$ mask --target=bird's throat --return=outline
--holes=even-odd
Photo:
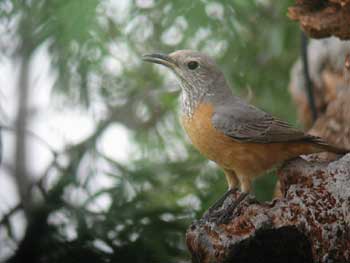
[[[202,92],[195,91],[191,90],[187,90],[183,89],[181,96],[181,106],[182,114],[186,116],[188,118],[192,118],[195,111],[198,106],[203,99],[205,94]]]

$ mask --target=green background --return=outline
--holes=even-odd
[[[36,50],[47,44],[52,68],[55,73],[55,85],[51,95],[53,108],[77,107],[91,114],[97,106],[105,108],[107,113],[95,116],[96,128],[92,135],[77,145],[70,146],[58,155],[47,171],[58,175],[56,182],[43,190],[45,194],[42,201],[38,203],[38,211],[43,211],[47,218],[59,215],[68,220],[58,223],[49,223],[42,232],[38,232],[32,244],[34,253],[46,262],[187,262],[189,258],[185,243],[185,229],[227,190],[226,181],[221,171],[202,157],[187,141],[178,120],[178,98],[179,90],[173,76],[166,71],[141,60],[142,54],[152,52],[170,52],[180,49],[194,49],[206,52],[215,57],[236,94],[250,99],[251,103],[291,123],[295,123],[295,110],[288,92],[289,70],[299,54],[300,32],[297,23],[290,21],[286,15],[288,6],[294,1],[244,0],[202,1],[109,1],[87,0],[56,0],[6,1],[0,3],[0,23],[4,25],[15,17],[17,22],[10,32],[18,39],[11,50],[2,50],[1,56],[14,57],[23,62],[31,61]],[[112,159],[99,152],[98,144],[103,132],[113,124],[120,124],[128,129],[133,150],[126,163]],[[113,182],[109,187],[94,193],[88,193],[89,197],[83,204],[72,204],[63,197],[73,189],[83,189],[101,173],[110,177]],[[260,178],[253,187],[259,200],[271,200],[275,180],[275,176],[271,174]],[[102,195],[112,196],[112,204],[106,212],[96,213],[89,210],[89,204]],[[81,165],[88,174],[85,180],[78,180]],[[72,239],[67,237],[67,228],[73,228],[77,235]],[[62,167],[55,161],[64,155],[66,162]],[[96,240],[110,249],[100,249],[96,244]],[[112,61],[116,66],[110,71],[106,65]],[[96,169],[101,162],[107,169]],[[9,229],[7,238],[13,238]],[[89,163],[84,162],[88,157]]]

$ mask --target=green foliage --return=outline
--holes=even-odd
[[[221,171],[208,162],[186,143],[177,118],[177,91],[166,73],[151,65],[142,63],[140,57],[143,53],[155,51],[170,52],[177,49],[198,49],[214,55],[236,93],[246,97],[251,89],[253,103],[289,121],[294,121],[294,111],[290,102],[287,87],[290,67],[298,52],[298,28],[285,17],[287,7],[292,1],[223,0],[219,2],[210,1],[120,1],[74,0],[16,0],[0,2],[0,10],[7,4],[13,4],[8,11],[0,12],[1,24],[18,18],[15,34],[20,41],[13,53],[20,56],[24,53],[31,56],[37,48],[47,44],[53,68],[57,74],[53,98],[55,104],[67,107],[74,105],[93,113],[96,105],[106,110],[106,115],[95,117],[96,129],[91,137],[59,154],[48,173],[57,175],[57,182],[43,188],[50,231],[43,234],[37,244],[44,248],[37,257],[46,262],[77,262],[76,258],[83,258],[87,261],[126,262],[180,262],[188,259],[184,241],[185,230],[191,221],[200,216],[225,191],[226,183]],[[98,143],[106,129],[113,123],[118,123],[129,129],[136,147],[135,156],[125,164],[104,155],[99,150]],[[274,179],[270,177],[255,185],[259,197],[265,200],[271,197]],[[101,177],[108,177],[111,185],[96,190],[91,187]],[[100,210],[94,208],[99,198],[107,198],[111,202],[107,208]],[[74,203],[73,194],[86,197],[83,202]],[[58,165],[60,158],[67,161]],[[145,7],[148,2],[154,5]]]

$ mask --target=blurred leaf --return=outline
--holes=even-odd
[[[244,96],[250,88],[253,94],[251,102],[286,120],[295,121],[295,114],[287,90],[289,70],[298,52],[298,28],[286,18],[286,11],[292,1],[225,0],[221,1],[181,1],[41,0],[3,0],[0,4],[0,23],[18,41],[0,41],[2,56],[32,56],[39,47],[47,46],[55,83],[52,101],[52,108],[78,108],[93,115],[97,127],[91,136],[77,145],[67,146],[52,164],[52,169],[48,173],[57,177],[57,181],[46,189],[47,195],[42,205],[47,209],[50,229],[45,235],[36,237],[37,256],[44,262],[183,262],[189,260],[184,239],[185,230],[191,221],[201,216],[203,212],[223,194],[227,187],[223,173],[210,163],[188,144],[178,120],[178,92],[164,70],[142,62],[141,55],[152,51],[171,52],[178,49],[199,49],[215,57],[236,94]],[[126,163],[100,152],[100,144],[106,129],[115,123],[127,128],[135,150]],[[268,200],[272,195],[275,177],[269,175],[258,180],[254,187],[259,200]],[[100,211],[92,209],[93,205],[101,201],[104,208]],[[122,140],[116,134],[115,141]],[[100,187],[99,180],[106,181]]]

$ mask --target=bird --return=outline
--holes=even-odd
[[[181,88],[181,109],[180,118],[183,127],[195,148],[208,159],[213,161],[223,169],[228,185],[229,191],[240,187],[242,193],[249,193],[252,189],[252,181],[264,172],[285,161],[302,155],[328,151],[340,154],[346,153],[348,151],[329,144],[322,139],[305,133],[293,127],[289,124],[250,104],[235,94],[227,82],[223,73],[212,57],[198,51],[186,50],[178,50],[169,54],[153,53],[143,55],[142,59],[147,62],[159,64],[171,70],[177,78]]]

